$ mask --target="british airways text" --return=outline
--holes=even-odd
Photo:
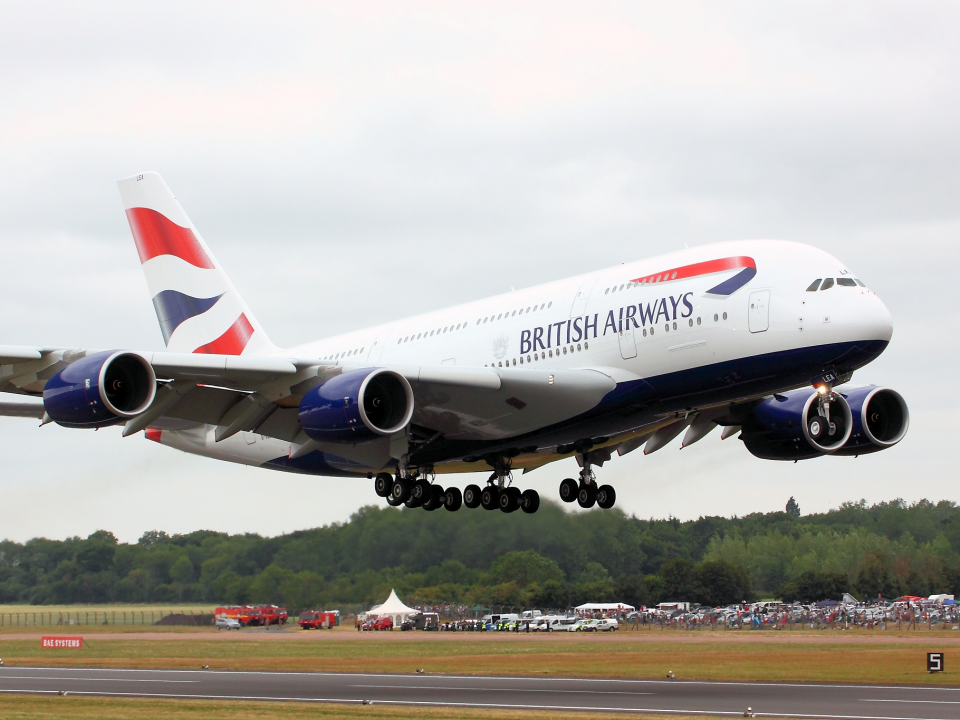
[[[619,308],[619,314],[612,310],[608,311],[602,333],[599,333],[599,313],[590,316],[578,317],[527,330],[521,331],[520,348],[521,354],[547,349],[553,346],[595,338],[600,334],[606,335],[608,331],[619,333],[625,329],[636,328],[657,324],[662,318],[666,321],[673,321],[679,318],[688,318],[693,314],[692,291],[677,297],[671,296],[654,300],[653,303],[630,305]]]

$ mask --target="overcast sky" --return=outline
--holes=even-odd
[[[896,331],[888,351],[854,378],[899,389],[911,407],[911,430],[901,445],[880,454],[788,464],[756,460],[737,440],[719,441],[719,432],[679,453],[679,441],[646,458],[639,451],[603,466],[598,475],[618,489],[618,507],[642,517],[729,515],[782,509],[792,494],[805,512],[823,511],[847,500],[960,500],[952,455],[958,402],[956,285],[960,220],[960,6],[954,3],[604,3],[499,3],[153,3],[0,3],[0,343],[159,350],[163,343],[114,181],[142,170],[160,171],[275,343],[288,345],[680,248],[731,239],[780,238],[810,243],[837,255],[881,296],[893,313]],[[81,536],[103,527],[129,542],[151,528],[183,533],[202,528],[275,534],[346,519],[355,509],[377,500],[368,481],[300,477],[191,457],[111,428],[96,433],[0,417],[0,538]],[[577,466],[569,459],[521,478],[548,498]]]

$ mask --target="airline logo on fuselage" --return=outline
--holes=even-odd
[[[741,288],[755,276],[757,271],[755,261],[749,256],[736,256],[693,264],[671,269],[635,279],[631,281],[642,284],[650,284],[680,280],[703,276],[739,269],[738,273],[706,291],[705,296],[719,298],[728,297]]]
[[[625,330],[654,326],[661,322],[670,322],[691,317],[694,311],[692,300],[694,292],[686,292],[676,296],[671,295],[621,307],[618,312],[608,310],[601,334],[599,327],[599,313],[565,320],[545,326],[521,331],[520,344],[520,353],[525,354],[548,349],[553,347],[592,339],[610,332],[616,334]],[[638,278],[631,281],[642,284],[659,284],[736,270],[740,271],[706,291],[703,297],[720,298],[729,297],[751,280],[757,274],[756,265],[752,257],[738,256],[703,262],[675,268]]]

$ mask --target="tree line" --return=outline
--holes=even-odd
[[[829,512],[799,516],[797,511],[752,514],[744,517],[704,517],[684,523],[674,518],[644,520],[616,510],[572,513],[546,501],[535,516],[480,512],[449,514],[370,506],[360,509],[348,521],[273,537],[203,531],[175,535],[148,531],[135,543],[121,543],[107,530],[59,541],[39,537],[23,543],[0,541],[0,603],[50,604],[136,602],[276,603],[294,609],[380,602],[394,587],[407,603],[562,608],[588,601],[619,601],[641,606],[675,599],[716,605],[764,597],[814,601],[850,592],[859,597],[894,597],[901,594],[960,593],[960,510],[955,503],[923,501],[910,505],[899,500],[867,506],[865,502],[847,503]]]

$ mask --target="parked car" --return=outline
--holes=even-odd
[[[222,617],[216,619],[215,625],[218,631],[222,629],[231,630],[231,629],[240,630],[241,628],[241,623],[234,618]]]
[[[388,631],[393,629],[393,619],[387,616],[384,616],[374,621],[372,629],[377,631],[384,630],[388,630]]]
[[[391,618],[386,616],[379,618],[373,618],[366,621],[361,627],[361,631],[368,631],[393,630],[393,622]]]
[[[601,632],[607,632],[616,631],[620,625],[616,619],[612,619],[604,618],[596,622],[595,630]]]
[[[582,630],[584,625],[589,621],[578,620],[573,623],[562,628],[564,630],[571,632],[578,632]]]

